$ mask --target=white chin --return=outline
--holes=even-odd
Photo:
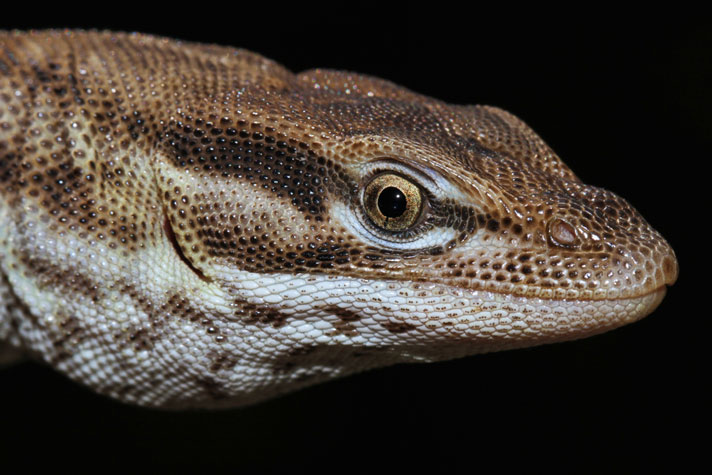
[[[278,310],[286,318],[281,328],[263,328],[275,338],[291,340],[293,346],[320,344],[367,347],[429,346],[435,350],[460,346],[465,353],[475,353],[577,339],[604,332],[638,320],[651,313],[660,303],[666,292],[664,287],[646,295],[622,299],[579,300],[575,299],[544,299],[536,297],[522,297],[486,291],[469,290],[447,285],[401,281],[380,281],[323,275],[254,274],[226,269],[221,281],[234,283],[230,293],[249,303]],[[350,315],[345,323],[344,312]],[[347,323],[348,331],[342,331]]]

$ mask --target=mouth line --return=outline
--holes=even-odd
[[[537,295],[521,295],[514,292],[510,292],[496,289],[470,288],[455,286],[448,286],[454,289],[457,289],[463,292],[484,292],[506,296],[518,299],[529,300],[535,300],[555,302],[617,302],[632,301],[647,298],[654,295],[660,295],[663,297],[667,292],[667,288],[671,285],[667,284],[663,285],[647,292],[631,295],[623,296],[595,298],[567,297],[561,298]],[[433,284],[439,284],[434,282]]]

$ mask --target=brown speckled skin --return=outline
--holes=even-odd
[[[548,300],[594,301],[636,298],[658,292],[677,278],[677,263],[670,247],[627,202],[610,192],[584,184],[534,132],[510,113],[489,106],[454,106],[410,92],[386,81],[344,72],[314,70],[295,75],[271,61],[244,50],[185,43],[142,35],[72,32],[0,33],[0,216],[17,226],[0,246],[5,312],[0,336],[34,352],[73,377],[117,398],[154,405],[139,384],[97,384],[68,362],[96,332],[60,303],[44,312],[19,295],[35,292],[21,289],[29,280],[40,295],[44,289],[104,308],[123,294],[142,317],[108,333],[116,348],[155,354],[176,315],[196,326],[216,345],[233,338],[223,319],[279,330],[296,317],[278,306],[257,303],[235,293],[229,311],[193,298],[211,286],[233,293],[230,273],[327,276],[406,283],[413,289],[431,285]],[[427,204],[420,220],[409,230],[395,234],[377,229],[362,210],[362,189],[374,175],[390,171],[413,179],[422,187]],[[175,395],[154,404],[169,406],[234,397],[235,391],[224,387],[219,376],[237,365],[235,353],[212,348],[205,353],[207,374],[191,369],[185,380],[159,372],[153,377],[198,388],[183,398]],[[159,256],[169,249],[173,265],[192,275],[189,286],[179,279],[153,286],[145,271],[125,271],[136,256]],[[281,348],[269,358],[275,374],[288,373],[306,361],[336,359],[324,346]],[[360,333],[360,310],[329,303],[320,310],[336,322],[326,335],[352,338]],[[96,245],[125,264],[110,283],[98,281],[87,265],[100,257],[82,250]],[[608,323],[598,330],[482,347],[486,350],[574,338],[616,326]],[[390,318],[379,326],[394,336],[417,332],[417,323]],[[32,233],[41,229],[43,239],[53,238],[79,250],[44,253]],[[382,358],[354,369],[388,364],[390,358]],[[22,330],[21,319],[34,321],[33,330]],[[41,322],[48,312],[53,316],[52,326]],[[451,351],[455,356],[480,350]],[[437,349],[423,352],[437,359]],[[238,403],[261,398],[254,394]]]

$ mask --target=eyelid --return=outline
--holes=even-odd
[[[381,246],[389,249],[405,251],[414,251],[442,245],[456,237],[456,230],[452,228],[427,226],[423,223],[419,224],[423,229],[412,239],[395,239],[392,232],[389,237],[388,232],[379,232],[364,222],[365,217],[361,211],[360,206],[356,209],[340,201],[334,201],[333,208],[335,214],[342,217],[342,222],[349,231],[365,239],[373,245]]]
[[[437,199],[444,196],[445,192],[437,183],[443,180],[435,171],[422,169],[409,164],[407,165],[395,159],[385,158],[365,163],[361,170],[362,174],[362,187],[376,176],[380,174],[387,173],[397,174],[419,186],[423,191],[424,195],[433,197]]]
[[[359,192],[350,203],[336,200],[332,205],[332,212],[341,217],[341,221],[348,230],[375,245],[395,250],[414,251],[442,245],[456,237],[456,229],[439,226],[430,220],[432,204],[449,197],[452,185],[435,170],[427,170],[422,167],[415,167],[392,158],[384,158],[366,163],[359,167],[360,181]],[[420,187],[423,195],[423,207],[418,223],[407,231],[391,232],[376,229],[365,214],[363,207],[363,191],[369,180],[381,173],[398,174]],[[457,189],[456,196],[461,196],[461,192]]]
[[[449,178],[453,175],[439,168],[427,166],[416,160],[400,160],[388,157],[384,157],[366,163],[360,167],[362,183],[381,171],[400,174],[404,177],[412,180],[421,187],[428,198],[433,201],[442,201],[447,199],[466,203],[472,201],[472,196],[466,193],[452,181],[460,182],[457,177]],[[477,183],[471,183],[467,185],[479,189]]]

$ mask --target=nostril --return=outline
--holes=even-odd
[[[560,218],[556,218],[549,222],[547,230],[549,241],[555,245],[562,247],[570,248],[575,246],[577,242],[576,230],[572,225]]]

